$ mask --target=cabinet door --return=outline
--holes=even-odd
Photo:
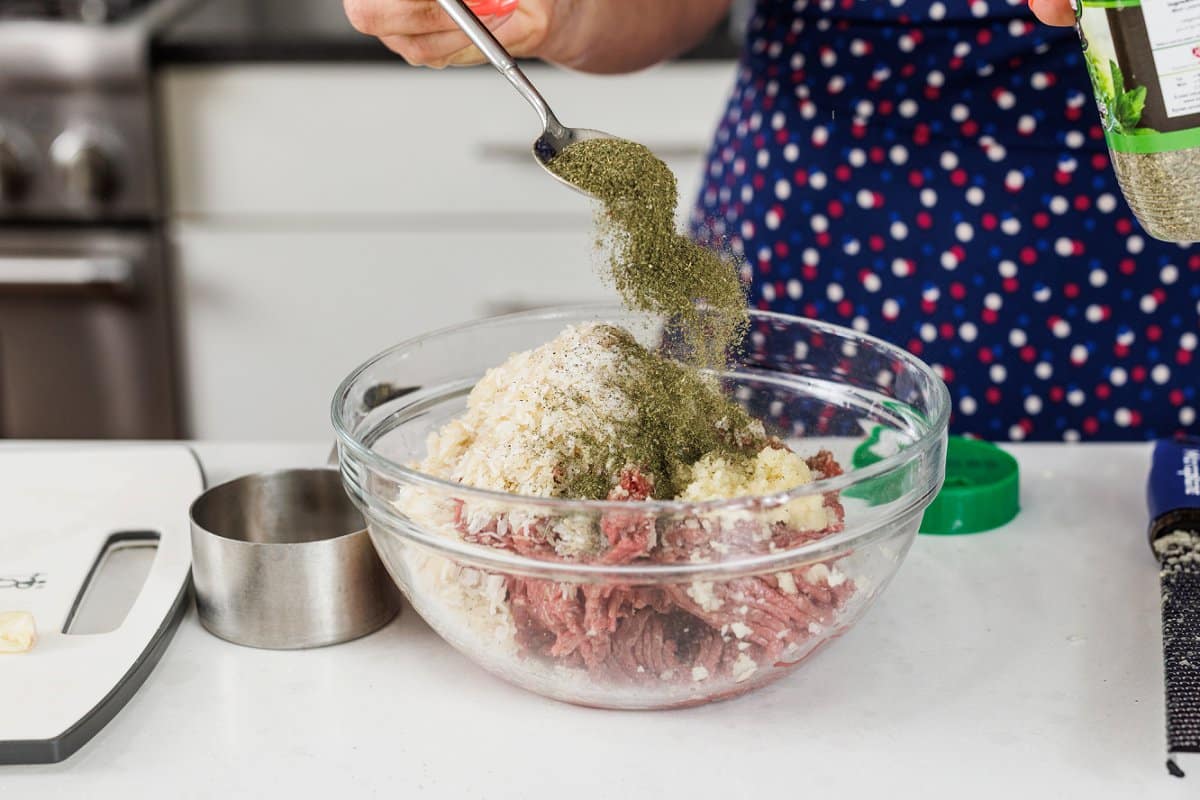
[[[438,71],[408,68],[398,64],[364,65],[236,65],[224,67],[168,68],[160,82],[173,213],[189,217],[253,219],[301,215],[325,220],[505,216],[515,225],[534,220],[552,221],[588,208],[584,197],[566,192],[534,164],[530,148],[540,129],[535,114],[490,67]],[[704,158],[733,77],[733,63],[686,62],[625,76],[588,76],[532,64],[528,71],[565,123],[599,128],[646,144],[664,158],[679,178],[683,210],[692,205],[700,182]]]
[[[531,307],[616,300],[597,275],[586,226],[564,231],[510,232],[502,228],[411,232],[308,231],[293,229],[245,231],[204,222],[175,225],[173,235],[179,269],[186,382],[193,436],[204,439],[319,439],[331,436],[328,407],[337,385],[357,365],[379,351],[419,333],[479,317]]]

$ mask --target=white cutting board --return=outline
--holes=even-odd
[[[153,668],[182,614],[190,573],[188,507],[205,485],[199,464],[187,446],[172,445],[102,445],[25,448],[0,446],[0,611],[28,611],[34,615],[39,637],[36,647],[24,654],[0,654],[0,764],[59,761],[74,752],[116,714]],[[108,633],[68,634],[62,630],[97,558],[114,535],[124,532],[157,532],[157,546],[144,583],[120,626]]]

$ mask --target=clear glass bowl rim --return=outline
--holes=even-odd
[[[342,461],[349,456],[399,484],[422,486],[453,498],[545,510],[548,515],[630,513],[630,502],[539,497],[473,487],[420,472],[380,455],[358,438],[349,428],[341,413],[361,377],[381,362],[397,354],[448,335],[499,324],[511,325],[529,321],[577,320],[585,315],[596,319],[630,317],[631,312],[616,304],[588,304],[550,307],[478,319],[426,332],[398,343],[363,362],[339,385],[331,403],[331,415]],[[930,367],[905,350],[873,336],[825,322],[781,313],[750,309],[751,322],[766,321],[795,325],[872,348],[918,372],[934,386],[925,431],[908,447],[867,466],[770,495],[737,497],[701,502],[666,500],[638,501],[637,511],[650,515],[695,516],[742,510],[763,511],[809,496],[843,490],[900,470],[922,457],[945,437],[950,414],[949,389]],[[431,536],[414,536],[423,544],[477,563],[538,573],[559,572],[566,566],[570,572],[612,575],[667,572],[678,575],[730,568],[772,564],[786,556],[818,558],[832,551],[873,539],[875,525],[862,531],[849,531],[797,547],[757,556],[709,564],[609,565],[546,561],[463,542],[437,541]],[[939,486],[934,484],[897,510],[893,517],[899,518],[931,500]],[[404,526],[403,518],[388,511],[385,520],[393,530]]]

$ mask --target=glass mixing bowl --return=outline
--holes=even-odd
[[[741,694],[779,678],[853,626],[886,587],[916,536],[923,512],[943,483],[949,392],[929,367],[899,348],[847,329],[774,313],[752,312],[752,327],[743,351],[719,377],[723,390],[757,416],[794,451],[809,460],[817,480],[782,493],[698,503],[591,501],[528,497],[478,489],[424,474],[411,466],[425,457],[427,436],[464,412],[467,395],[483,373],[515,352],[544,345],[569,325],[599,320],[623,326],[647,344],[669,354],[678,345],[655,318],[612,307],[569,307],[513,315],[455,326],[407,341],[363,363],[339,387],[332,406],[345,487],[367,518],[370,536],[391,575],[419,614],[447,641],[490,672],[542,695],[583,705],[616,708],[660,708],[697,704]],[[519,554],[512,540],[547,532],[640,541],[654,554],[615,564],[600,557]],[[851,471],[852,451],[867,439],[889,452],[871,465]]]

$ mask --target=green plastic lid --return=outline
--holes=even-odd
[[[948,439],[946,475],[943,487],[925,513],[920,529],[923,534],[967,534],[990,530],[1001,526],[1012,520],[1019,512],[1019,468],[1015,459],[997,446],[984,441],[953,436]],[[881,447],[881,429],[877,428],[856,450],[853,457],[853,467],[859,468],[875,462],[886,456],[891,448]]]

